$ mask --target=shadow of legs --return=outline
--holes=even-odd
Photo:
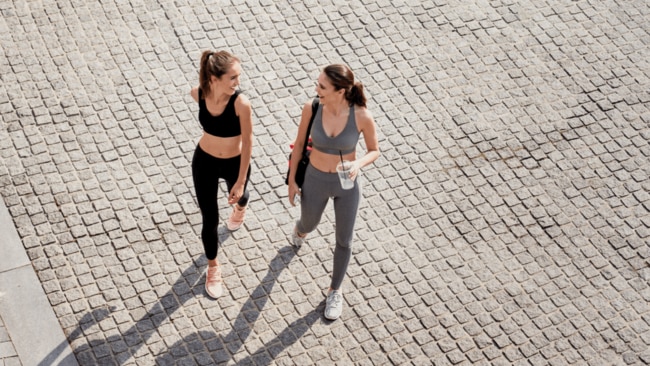
[[[111,364],[112,363],[121,364],[136,353],[139,349],[154,333],[159,326],[185,302],[193,297],[192,288],[200,277],[199,265],[194,261],[179,277],[168,292],[160,298],[158,302],[131,327],[122,334],[111,336],[104,340],[94,340],[72,350],[80,364],[95,364],[99,360],[103,363]],[[67,337],[70,342],[78,338],[91,327],[98,324],[109,316],[116,309],[112,308],[103,308],[94,310],[84,315],[77,326]],[[58,348],[51,353],[61,352]]]
[[[222,337],[224,343],[229,344],[229,349],[234,355],[241,347],[250,334],[255,323],[259,317],[261,312],[268,300],[269,295],[272,291],[280,274],[286,267],[296,254],[291,248],[282,248],[271,261],[269,265],[269,270],[261,282],[252,292],[249,298],[242,307],[236,319],[232,329],[226,336]]]
[[[297,342],[319,319],[324,320],[323,313],[325,306],[325,299],[316,308],[303,317],[293,322],[286,328],[275,338],[269,341],[252,354],[238,363],[242,364],[269,365],[276,359],[276,357],[288,347]]]
[[[202,331],[186,337],[170,347],[168,351],[156,359],[162,364],[167,364],[175,359],[188,357],[204,361],[210,358],[219,362],[227,361],[244,345],[269,298],[280,274],[297,254],[292,248],[287,247],[280,250],[269,264],[269,268],[265,276],[251,294],[242,307],[229,333],[219,338],[215,333]],[[188,300],[194,296],[193,287],[203,275],[200,271],[201,263],[193,262],[191,266],[185,270],[172,286],[170,290],[160,298],[158,302],[131,327],[119,335],[112,336],[104,340],[95,340],[81,347],[89,350],[74,350],[80,364],[90,364],[98,362],[122,364],[137,352],[165,321]],[[296,342],[321,317],[324,301],[315,310],[290,325],[275,339],[264,345],[253,357],[263,358],[257,362],[267,364],[288,346]],[[77,328],[70,333],[68,340],[77,339],[87,330],[109,316],[114,309],[96,309],[87,314],[81,319]],[[121,353],[114,355],[116,344],[118,349],[124,349]]]

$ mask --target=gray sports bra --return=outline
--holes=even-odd
[[[334,137],[329,137],[324,130],[322,122],[322,110],[323,106],[319,105],[318,109],[315,116],[311,132],[312,142],[312,147],[324,153],[336,155],[343,154],[348,154],[356,151],[356,147],[359,139],[360,134],[356,125],[354,105],[351,105],[348,119],[345,127],[341,133]]]

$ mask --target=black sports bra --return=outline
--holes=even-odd
[[[214,116],[208,111],[205,100],[202,96],[202,92],[199,87],[199,114],[198,119],[203,128],[204,131],[208,134],[219,137],[233,137],[241,135],[241,127],[239,118],[236,114],[235,110],[234,103],[240,93],[237,90],[230,98],[223,112],[219,116]]]

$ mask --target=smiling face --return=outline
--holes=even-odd
[[[216,76],[212,75],[210,79],[210,89],[215,91],[218,93],[222,92],[230,95],[234,94],[240,84],[241,66],[239,61],[234,61],[228,71],[220,77],[218,79]]]
[[[345,93],[344,89],[338,89],[337,91],[327,76],[323,72],[319,75],[315,90],[315,91],[319,97],[322,104],[326,104],[328,101],[331,103],[339,101],[343,98]]]

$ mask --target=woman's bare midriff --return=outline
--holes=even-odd
[[[338,155],[327,154],[317,150],[313,149],[310,155],[310,164],[316,169],[322,172],[331,173],[336,173],[336,168],[337,164],[341,161],[341,157]],[[343,160],[352,161],[356,160],[356,152],[351,153],[343,155]]]
[[[203,135],[199,141],[199,145],[203,151],[216,158],[225,159],[232,158],[241,155],[242,149],[242,140],[241,136],[227,137],[219,137],[203,133]]]

